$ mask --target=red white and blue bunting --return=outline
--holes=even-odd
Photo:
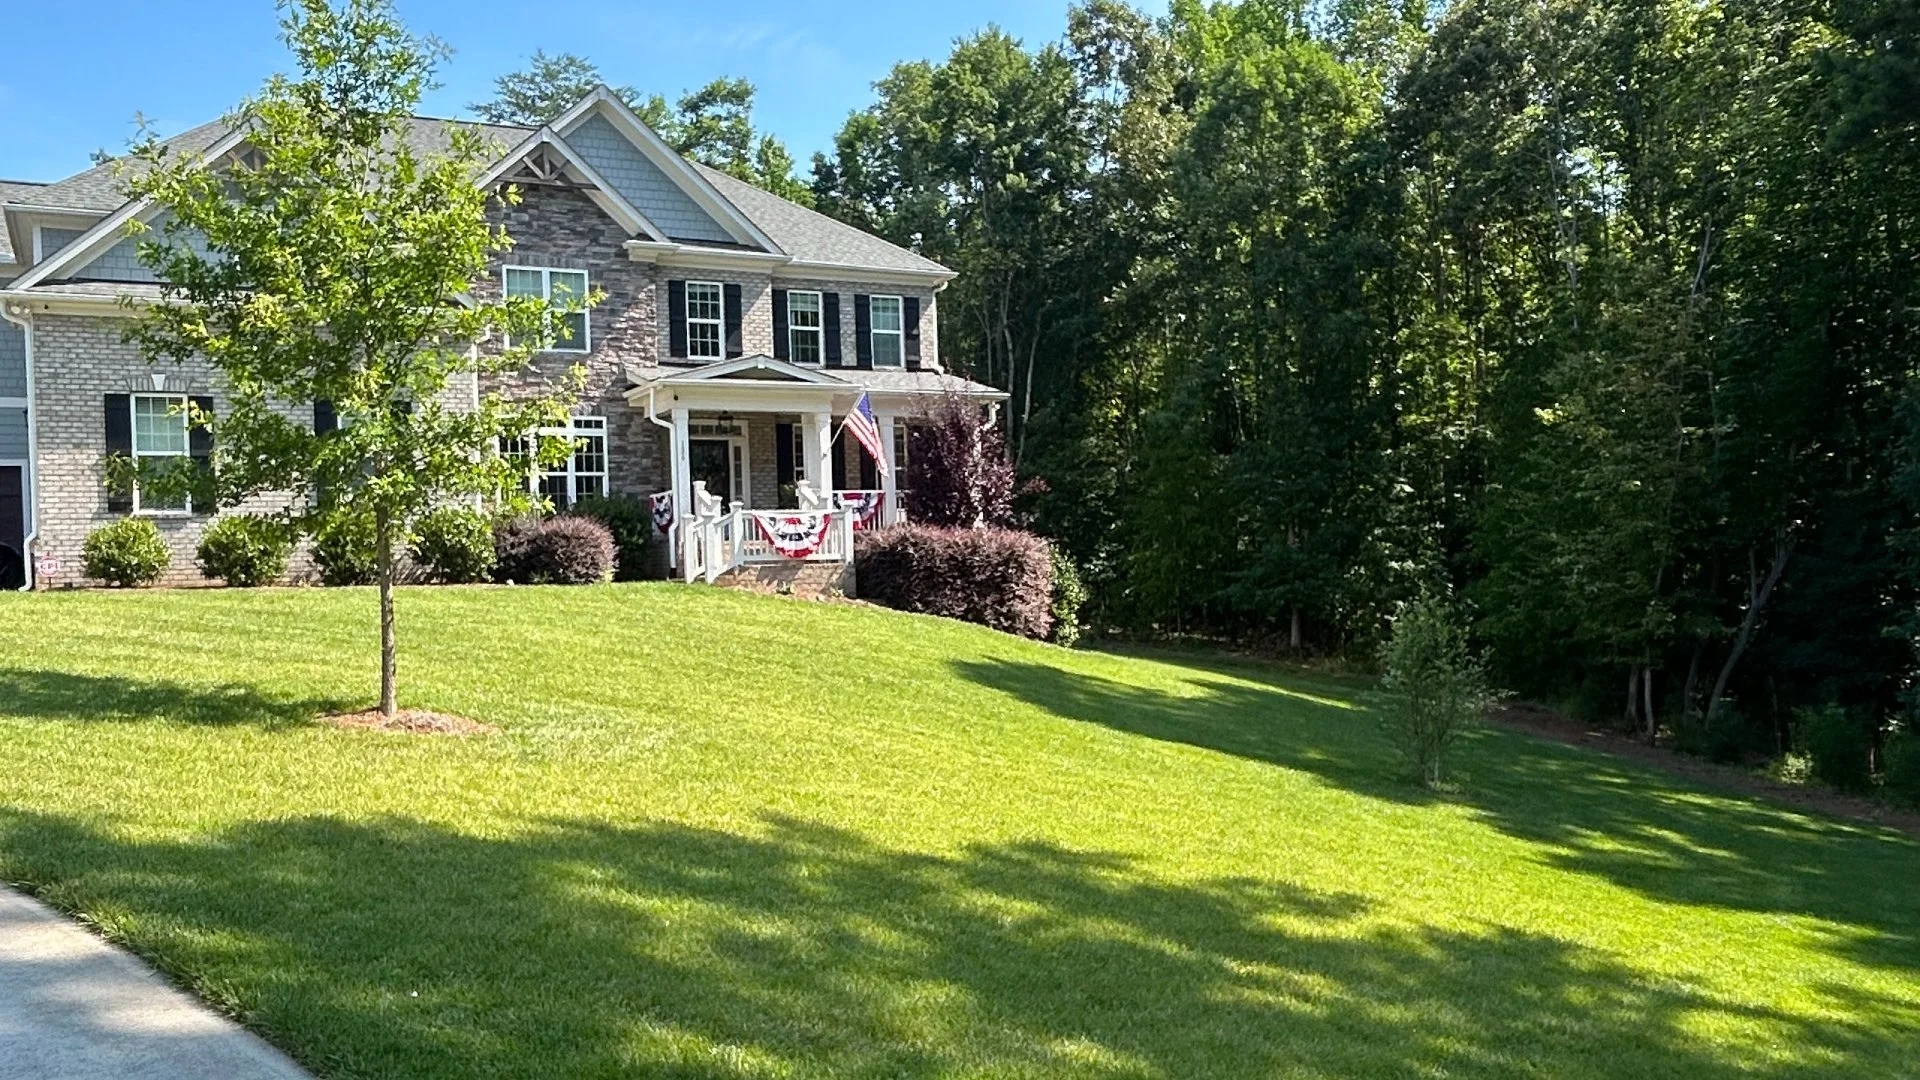
[[[666,534],[671,530],[675,517],[672,492],[662,492],[648,496],[653,524],[661,534]]]
[[[868,531],[876,525],[885,497],[884,491],[868,490],[864,491],[837,491],[833,493],[833,505],[835,509],[850,510],[854,515],[854,527],[856,531]]]
[[[819,551],[824,545],[832,523],[832,515],[822,512],[782,512],[778,513],[757,513],[753,515],[761,532],[776,553],[790,559],[805,559]]]

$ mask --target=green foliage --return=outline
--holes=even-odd
[[[1898,730],[1888,735],[1883,745],[1883,788],[1887,796],[1897,804],[1920,809],[1920,736],[1908,730]]]
[[[82,567],[87,576],[116,587],[138,587],[152,584],[160,578],[170,564],[171,555],[153,521],[143,517],[127,517],[97,528],[87,536],[82,548]]]
[[[369,516],[347,513],[336,516],[319,527],[313,541],[312,556],[323,585],[337,587],[370,585],[378,578],[378,556],[377,539],[373,521]]]
[[[1051,613],[1053,622],[1050,638],[1056,644],[1070,647],[1078,641],[1084,629],[1081,620],[1087,597],[1087,590],[1077,567],[1072,558],[1056,545],[1049,544],[1052,570],[1052,592]]]
[[[284,576],[294,543],[283,520],[259,515],[229,514],[216,519],[204,531],[196,552],[199,567],[206,576],[224,580],[228,586],[244,588],[272,584]]]
[[[496,560],[492,523],[488,515],[470,507],[442,506],[424,515],[413,527],[412,558],[427,571],[432,580],[445,584],[466,584],[490,581]]]
[[[1836,704],[1804,708],[1796,712],[1797,742],[1811,758],[1813,777],[1843,792],[1859,792],[1867,789],[1871,780],[1872,730],[1856,712]]]
[[[1677,717],[1672,726],[1672,749],[1720,763],[1738,763],[1749,755],[1767,748],[1758,743],[1756,730],[1737,707],[1730,703],[1725,703],[1709,718],[1696,711]]]
[[[1463,731],[1480,721],[1493,698],[1481,659],[1471,647],[1465,623],[1449,599],[1429,592],[1406,604],[1393,621],[1392,631],[1382,650],[1383,688],[1394,697],[1382,711],[1383,724],[1400,752],[1428,786],[1438,786],[1442,780],[1443,755]]]
[[[616,555],[614,539],[607,527],[591,517],[564,515],[542,521],[525,540],[519,559],[525,582],[532,584],[578,585],[601,584],[612,580]]]
[[[615,581],[639,581],[652,576],[649,550],[657,534],[648,504],[643,500],[625,496],[609,495],[583,497],[575,502],[569,513],[593,519],[605,526],[616,546]]]

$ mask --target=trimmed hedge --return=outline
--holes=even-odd
[[[149,585],[158,580],[170,563],[170,554],[154,522],[146,518],[128,517],[95,529],[84,542],[82,554],[83,569],[87,576],[117,587],[135,587]]]
[[[527,584],[593,584],[611,580],[615,558],[615,543],[607,527],[591,517],[569,515],[543,520],[530,516],[505,519],[495,525],[494,541],[498,559],[496,574],[497,580]]]
[[[1046,639],[1053,627],[1053,570],[1050,544],[1036,535],[1018,530],[998,528],[967,529],[908,524],[856,534],[856,572],[860,596],[875,603],[901,610],[959,619],[1035,639]]]
[[[586,496],[576,501],[568,514],[597,520],[608,529],[616,548],[615,581],[644,581],[649,575],[649,546],[656,532],[648,504],[644,500],[623,496]]]
[[[227,515],[217,519],[205,530],[196,552],[198,565],[205,577],[222,579],[230,587],[248,588],[273,583],[284,576],[293,544],[287,525],[278,520],[258,515]]]
[[[444,506],[429,512],[418,521],[411,550],[414,562],[425,571],[430,580],[444,584],[467,584],[489,581],[497,558],[492,523],[486,514],[468,507]]]

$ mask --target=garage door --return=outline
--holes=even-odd
[[[25,584],[24,536],[24,471],[20,466],[0,466],[0,589],[16,589]]]

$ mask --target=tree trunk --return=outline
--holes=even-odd
[[[381,681],[380,710],[383,716],[390,719],[397,714],[397,651],[395,629],[393,587],[394,573],[391,519],[385,510],[376,514],[377,575],[379,595],[381,646]]]
[[[1291,608],[1290,625],[1290,649],[1297,654],[1302,648],[1303,636],[1300,610],[1297,605]]]
[[[1650,666],[1643,670],[1642,685],[1642,695],[1644,700],[1645,714],[1646,738],[1649,746],[1655,745],[1657,736],[1657,716],[1654,704],[1652,674]]]
[[[1639,666],[1630,664],[1626,693],[1624,719],[1628,730],[1639,730],[1638,702]]]
[[[1714,719],[1731,675],[1749,644],[1757,622],[1771,593],[1784,571],[1790,556],[1791,546],[1786,537],[1777,538],[1773,560],[1765,579],[1761,582],[1751,549],[1749,553],[1749,575],[1750,587],[1749,602],[1733,646],[1717,677],[1708,705],[1705,717],[1709,723]]]

